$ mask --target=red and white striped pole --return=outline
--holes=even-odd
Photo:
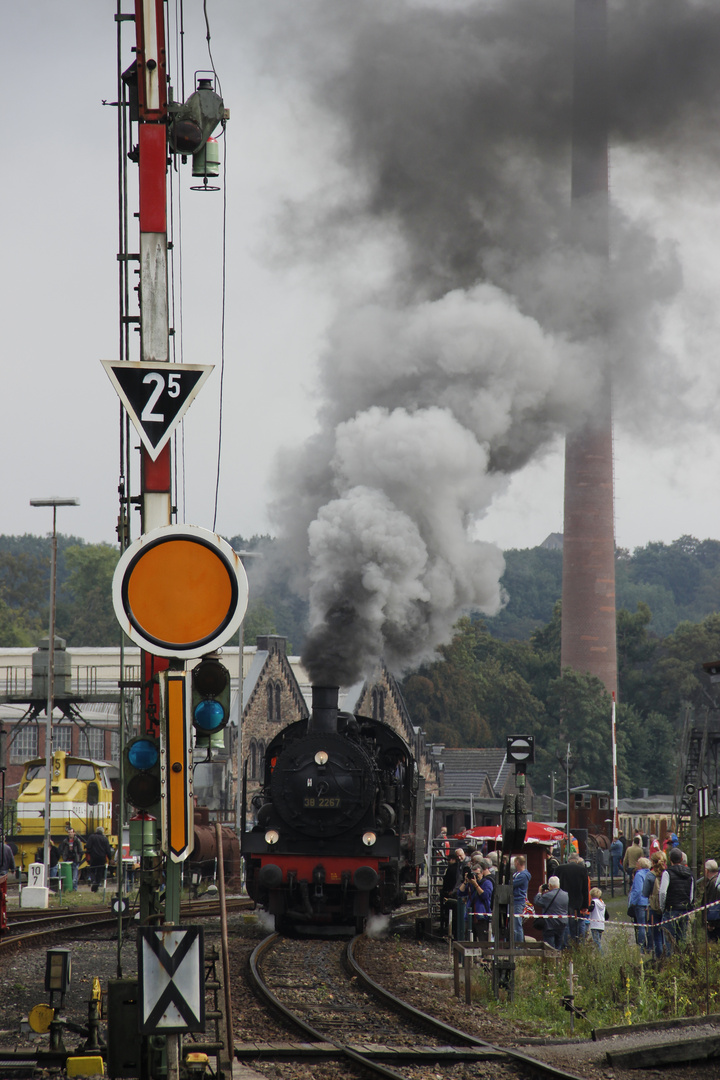
[[[135,0],[137,76],[138,80],[140,315],[141,360],[155,363],[169,361],[168,281],[167,254],[167,83],[164,10],[163,0]],[[141,448],[141,528],[143,533],[171,523],[171,453],[169,442],[153,461],[145,448]],[[169,665],[166,660],[143,653],[145,728],[158,735],[159,711],[159,690],[152,676]]]
[[[617,838],[619,834],[618,793],[617,768],[617,751],[616,728],[616,696],[614,691],[612,697],[611,721],[612,760],[613,778],[613,839]]]

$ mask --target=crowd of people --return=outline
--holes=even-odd
[[[705,861],[703,877],[697,883],[673,832],[662,847],[657,838],[636,836],[628,847],[609,851],[618,875],[623,873],[628,886],[627,913],[633,925],[636,942],[645,955],[661,958],[686,943],[690,913],[700,906],[709,941],[720,941],[720,872],[715,859]],[[512,883],[513,932],[516,944],[524,942],[523,920],[533,918],[534,933],[557,951],[589,939],[602,952],[603,935],[609,916],[601,888],[592,886],[586,862],[579,854],[571,854],[565,863],[550,856],[545,863],[546,882],[542,882],[530,901],[531,876],[524,855],[515,855],[509,876]],[[467,853],[463,847],[452,848],[445,829],[441,830],[435,856],[446,866],[441,888],[441,918],[445,926],[451,917],[453,938],[469,936],[481,941],[489,941],[494,893],[501,856],[496,851]]]
[[[81,864],[87,860],[91,891],[96,892],[103,883],[107,864],[114,860],[115,854],[105,834],[103,827],[99,826],[87,839],[85,845],[71,827],[58,845],[51,840],[49,855],[49,879],[58,879],[60,862],[71,865],[73,891],[77,891]],[[39,848],[36,854],[36,862],[44,862],[44,848]]]

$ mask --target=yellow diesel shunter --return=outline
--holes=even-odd
[[[59,749],[52,757],[50,828],[53,843],[59,846],[71,827],[84,843],[90,834],[101,825],[112,845],[116,847],[117,837],[112,835],[112,804],[113,794],[105,763],[69,755]],[[10,838],[19,846],[15,864],[27,870],[28,865],[36,860],[36,852],[43,847],[46,788],[46,763],[44,759],[36,758],[26,763],[19,790],[16,808],[17,815],[15,832]]]

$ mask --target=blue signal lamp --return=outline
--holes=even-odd
[[[140,738],[128,746],[128,760],[133,767],[142,770],[151,769],[156,765],[159,759],[159,752],[155,740],[145,739]]]
[[[196,746],[212,749],[224,749],[224,738],[223,729],[227,725],[230,713],[231,680],[229,670],[214,656],[205,656],[192,671],[192,721],[196,731]]]
[[[219,701],[212,699],[203,699],[196,707],[194,711],[194,722],[195,726],[205,732],[213,733],[221,729],[224,725],[226,721],[226,716],[225,711],[222,705]]]
[[[160,755],[158,741],[149,736],[138,736],[130,741],[124,748],[124,781],[126,801],[138,811],[153,811],[159,806],[161,797]]]

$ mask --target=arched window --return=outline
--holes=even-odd
[[[265,744],[263,741],[259,741],[258,746],[258,768],[259,778],[262,779],[264,775],[265,753]]]
[[[385,690],[375,687],[372,692],[372,709],[373,719],[377,721],[384,721],[385,715]]]
[[[257,746],[254,740],[250,742],[249,755],[249,775],[251,779],[255,779],[257,776]]]
[[[281,720],[282,688],[282,683],[278,680],[269,680],[266,688],[267,698],[267,720],[273,722]]]

